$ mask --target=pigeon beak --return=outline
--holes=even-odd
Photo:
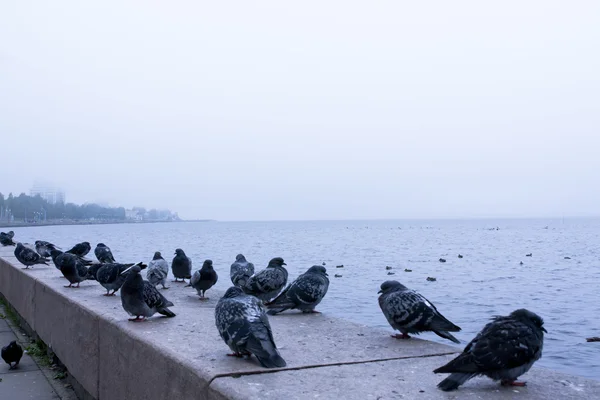
[[[287,265],[284,261],[282,264],[283,265]]]
[[[379,294],[383,293],[383,291],[381,290],[379,290],[378,293]]]
[[[548,333],[546,329],[543,327],[541,327],[541,330],[546,333]]]
[[[326,272],[325,275],[325,276],[329,276]]]

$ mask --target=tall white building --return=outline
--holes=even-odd
[[[66,202],[65,192],[61,189],[54,186],[38,183],[36,183],[30,190],[30,196],[35,196],[40,195],[43,199],[52,204],[62,203]]]

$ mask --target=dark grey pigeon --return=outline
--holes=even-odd
[[[51,243],[46,241],[42,241],[38,240],[39,241],[35,241],[35,248],[38,254],[43,257],[50,257],[51,255],[51,250],[56,249],[58,248],[55,245]]]
[[[87,266],[92,265],[88,271],[89,273],[93,267],[94,269],[94,275],[88,277],[88,279],[95,279],[95,272],[102,264],[93,264],[92,261],[82,257],[75,256],[80,264]],[[60,270],[60,266],[56,260],[59,255],[64,254],[62,251],[55,247],[50,250],[50,256],[57,269]],[[70,252],[66,254],[71,254]]]
[[[65,252],[68,253],[76,255],[80,257],[85,257],[91,250],[91,246],[89,242],[83,242],[79,243],[74,246],[69,250]]]
[[[70,288],[79,288],[81,282],[89,278],[88,272],[88,268],[80,258],[74,254],[70,253],[62,252],[59,250],[55,249],[50,252],[56,266],[70,283],[67,287]],[[76,287],[71,285],[76,284]]]
[[[289,309],[296,309],[300,310],[304,313],[319,313],[314,310],[324,297],[328,290],[329,280],[325,267],[318,265],[314,265],[296,279],[276,298],[271,302],[265,304],[268,310],[268,314],[273,315]]]
[[[156,287],[159,284],[161,284],[163,289],[168,289],[165,284],[167,279],[169,268],[168,262],[163,258],[160,252],[155,252],[153,259],[149,262],[148,267],[146,278],[150,283]]]
[[[205,292],[213,286],[217,282],[218,276],[216,272],[213,268],[213,264],[212,260],[205,260],[201,269],[195,272],[190,281],[190,285],[195,289],[200,297],[200,300],[208,300],[208,298],[204,296]]]
[[[247,284],[243,287],[243,291],[248,294],[252,295],[266,302],[277,296],[282,289],[287,284],[288,272],[282,265],[287,265],[281,257],[271,259],[267,267],[267,268],[254,275],[248,280]]]
[[[119,290],[125,281],[127,275],[122,272],[136,264],[132,263],[126,264],[112,263],[101,264],[101,266],[95,273],[95,278],[107,291],[106,296],[114,296],[117,290]],[[146,268],[146,264],[138,263],[141,269]],[[111,289],[113,293],[110,293]]]
[[[171,268],[175,278],[175,282],[179,282],[179,279],[182,279],[182,282],[185,283],[185,279],[191,279],[192,263],[191,259],[187,256],[183,250],[178,248],[175,252],[175,256],[173,259]]]
[[[100,263],[116,263],[115,259],[109,247],[102,243],[98,243],[94,251],[94,253],[96,257]]]
[[[518,382],[517,378],[526,373],[542,355],[544,332],[548,332],[543,326],[543,319],[535,313],[525,309],[514,310],[509,316],[495,316],[472,341],[468,344],[460,355],[445,365],[435,370],[434,373],[450,373],[452,374],[438,384],[439,389],[446,391],[454,390],[471,378],[482,374],[494,380],[500,380],[502,385],[513,386],[525,386],[526,382]]]
[[[8,231],[10,232],[0,232],[0,243],[4,246],[13,246],[17,244],[13,241],[14,236],[14,232],[12,231]]]
[[[27,269],[31,266],[38,264],[49,265],[48,262],[49,260],[39,255],[33,248],[26,246],[19,242],[14,250],[14,254],[18,261],[25,265],[25,269]]]
[[[241,287],[245,286],[248,280],[254,273],[254,265],[246,260],[245,256],[242,254],[238,254],[236,257],[236,261],[231,265],[230,270],[230,278],[234,286],[238,286]]]
[[[230,287],[219,301],[215,309],[215,323],[221,337],[233,352],[230,356],[242,357],[246,355],[254,354],[264,368],[278,368],[285,367],[286,363],[277,350],[267,315],[261,301],[255,297],[245,294],[240,287]]]
[[[139,265],[134,265],[122,273],[127,275],[125,282],[121,288],[121,299],[124,310],[135,318],[128,319],[130,321],[141,322],[152,316],[157,312],[167,317],[176,317],[175,313],[168,309],[174,304],[167,300],[158,290],[155,286],[144,280],[140,274],[141,268]]]
[[[409,289],[397,281],[385,281],[381,286],[379,301],[380,308],[391,326],[403,333],[391,336],[400,339],[406,339],[410,338],[409,333],[418,334],[425,331],[431,331],[439,336],[450,340],[456,343],[461,342],[448,332],[457,332],[462,329],[457,326],[444,317],[436,308],[436,307],[423,296],[417,292]]]
[[[23,350],[20,345],[15,342],[17,341],[11,341],[8,345],[2,348],[1,352],[1,356],[4,361],[9,365],[9,370],[15,369],[18,365],[23,354]]]

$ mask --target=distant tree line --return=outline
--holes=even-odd
[[[60,202],[55,204],[50,203],[38,195],[34,196],[29,196],[23,193],[16,197],[11,193],[6,197],[0,192],[0,220],[7,221],[20,221],[31,222],[51,220],[90,220],[123,221],[131,218],[123,207],[103,207],[96,204],[88,203],[81,205],[77,205],[73,203],[64,203]],[[134,210],[138,220],[178,220],[177,214],[174,214],[167,210],[154,210],[147,211],[143,208],[137,206]]]

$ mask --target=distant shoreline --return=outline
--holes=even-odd
[[[67,226],[72,225],[99,225],[122,224],[137,224],[160,223],[173,223],[196,222],[209,222],[212,220],[189,220],[167,221],[133,221],[129,220],[123,221],[116,220],[108,221],[99,221],[81,220],[77,221],[73,220],[63,220],[61,221],[44,221],[35,223],[23,222],[14,222],[10,223],[2,221],[0,223],[0,228],[9,228],[14,227],[18,228],[23,227],[50,226],[59,226],[63,225]]]

